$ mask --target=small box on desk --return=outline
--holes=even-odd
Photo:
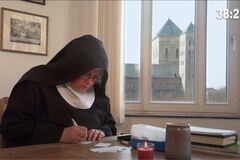
[[[146,141],[154,143],[154,150],[163,151],[164,151],[165,143],[165,129],[163,128],[153,126],[149,125],[141,124],[136,124],[131,126],[131,133],[130,146],[134,148],[137,148],[137,143]]]

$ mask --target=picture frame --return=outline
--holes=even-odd
[[[34,54],[38,55],[47,56],[48,52],[48,17],[46,16],[31,13],[19,11],[2,7],[1,10],[1,39],[0,48],[2,51],[15,52],[27,54]]]
[[[38,4],[45,5],[45,0],[22,0],[24,1]]]

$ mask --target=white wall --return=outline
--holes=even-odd
[[[68,23],[70,27],[69,30],[69,35],[70,37],[74,37],[77,35],[91,34],[97,36],[98,34],[98,28],[97,24],[98,20],[98,15],[97,15],[98,8],[97,6],[98,2],[93,0],[89,1],[89,0],[84,1],[82,0],[70,0],[69,5],[69,16],[71,16],[72,17],[68,17]]]
[[[46,0],[46,5],[41,5],[27,2],[19,0],[12,0],[10,1],[0,1],[0,7],[8,8],[46,16],[50,17],[49,18],[48,51],[48,56],[43,56],[22,54],[10,52],[0,51],[0,97],[9,96],[10,93],[14,85],[22,75],[24,73],[32,67],[37,65],[46,63],[69,41],[76,37],[86,34],[95,34],[97,30],[96,28],[95,21],[96,20],[95,1],[66,1],[68,0],[52,1]]]

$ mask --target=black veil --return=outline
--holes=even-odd
[[[75,39],[70,42],[61,50],[45,65],[40,65],[35,67],[31,69],[23,75],[16,85],[22,82],[27,81],[32,81],[46,85],[53,86],[64,84],[82,75],[95,68],[101,68],[103,71],[103,75],[100,81],[94,85],[99,85],[102,91],[105,95],[105,90],[106,82],[108,78],[108,74],[107,70],[108,64],[107,56],[103,46],[102,42],[93,36],[91,35],[86,35]]]

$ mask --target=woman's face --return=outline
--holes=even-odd
[[[92,87],[96,82],[97,80],[101,79],[103,71],[99,68],[94,68],[96,69],[91,70],[83,75],[80,76],[76,79],[70,82],[70,86],[75,90],[78,91],[82,92],[80,91],[85,91]]]

